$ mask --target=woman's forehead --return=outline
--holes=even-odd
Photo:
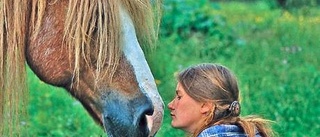
[[[184,91],[183,87],[179,81],[176,87],[176,94],[181,93],[179,94],[184,93],[185,93],[185,89]]]

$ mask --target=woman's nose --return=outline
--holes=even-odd
[[[172,106],[173,102],[173,99],[172,101],[168,103],[168,108],[171,110],[173,110],[173,104]]]

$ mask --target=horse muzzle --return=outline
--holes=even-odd
[[[146,96],[142,94],[135,98],[129,99],[114,92],[109,92],[109,94],[105,97],[104,101],[106,102],[103,108],[103,113],[102,115],[104,128],[107,133],[109,137],[123,137],[121,136],[130,137],[148,137],[151,129],[148,128],[148,124],[149,118],[146,117],[152,115],[154,110],[151,100]]]

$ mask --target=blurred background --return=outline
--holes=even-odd
[[[157,83],[159,91],[166,105],[174,98],[176,85],[175,74],[190,65],[201,63],[219,63],[226,66],[232,70],[238,78],[241,94],[242,116],[254,114],[274,121],[273,127],[280,137],[314,137],[320,135],[320,109],[319,105],[320,89],[320,11],[319,6],[320,0],[163,0],[163,14],[159,34],[158,47],[153,51],[147,51],[146,56]],[[72,98],[65,90],[47,85],[39,80],[32,71],[28,70],[28,81],[30,93],[29,113],[30,121],[26,123],[30,136],[75,137],[88,137],[105,136],[102,129],[94,122],[78,101]],[[171,120],[167,106],[163,124],[157,136],[162,137],[180,137],[185,136],[183,132],[172,128],[170,124]]]

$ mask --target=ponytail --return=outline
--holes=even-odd
[[[270,137],[274,136],[274,134],[271,128],[271,125],[272,121],[261,118],[257,116],[248,116],[241,118],[237,123],[242,129],[243,127],[244,132],[250,137],[254,137],[257,132],[263,137]]]

